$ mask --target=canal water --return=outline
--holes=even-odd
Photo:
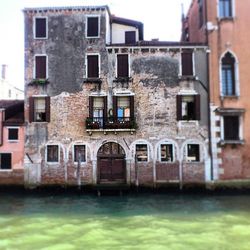
[[[173,250],[194,250],[198,249],[205,250],[250,250],[250,195],[208,195],[154,194],[133,194],[121,196],[104,196],[67,194],[63,195],[27,195],[0,194],[0,250],[19,250],[36,250],[40,249],[47,250],[71,250],[75,249],[92,250]]]

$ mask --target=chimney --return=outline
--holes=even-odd
[[[2,64],[2,74],[1,72],[2,79],[6,79],[7,77],[7,65],[6,64]]]

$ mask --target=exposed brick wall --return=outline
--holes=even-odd
[[[0,185],[23,185],[24,183],[24,170],[22,169],[14,169],[16,170],[8,171],[0,171]]]
[[[179,163],[165,163],[157,162],[156,165],[156,180],[169,181],[175,181],[179,180]]]
[[[184,184],[185,183],[189,183],[187,182],[196,183],[202,183],[205,181],[205,177],[204,164],[202,163],[183,163],[182,166],[183,173],[182,171],[183,176],[182,176]]]

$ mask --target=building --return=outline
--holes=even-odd
[[[208,146],[208,92],[206,56],[207,47],[199,43],[143,41],[143,23],[111,15],[108,6],[83,6],[76,7],[30,8],[24,9],[25,25],[25,120],[27,124],[25,150],[25,181],[27,185],[80,185],[119,184],[153,186],[162,184],[175,183],[181,186],[186,183],[203,183],[210,180],[211,167]]]
[[[0,100],[0,185],[24,185],[24,171],[23,167],[24,151],[25,132],[24,119],[24,101],[18,100]]]
[[[248,13],[250,6],[250,1],[230,0],[193,0],[186,18],[183,18],[183,26],[182,41],[189,41],[190,43],[201,42],[208,45],[210,54],[208,55],[209,63],[210,96],[211,126],[211,140],[213,171],[213,176],[214,180],[250,179],[250,160],[249,156],[250,148],[250,134],[249,130],[250,120],[249,84],[250,78],[249,68],[250,64],[248,59],[250,55],[248,48],[249,42],[249,31],[246,24],[250,21],[250,17]]]
[[[9,81],[7,75],[7,65],[3,64],[2,67],[1,71],[0,86],[0,100],[9,100],[24,99],[24,91],[16,87],[12,84]]]

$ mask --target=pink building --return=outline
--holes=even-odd
[[[20,100],[0,100],[0,185],[23,185],[24,181],[23,158],[24,160],[24,138],[25,134],[24,119],[24,101]]]

